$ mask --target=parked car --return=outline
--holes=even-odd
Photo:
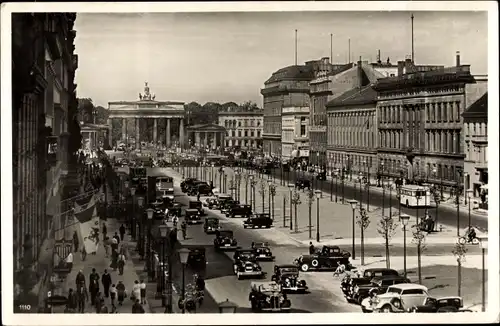
[[[228,200],[222,201],[219,204],[219,208],[222,213],[225,213],[231,209],[232,207],[240,204],[239,201],[231,199],[226,199]]]
[[[305,280],[299,280],[299,271],[298,267],[292,264],[286,264],[281,265],[274,265],[274,273],[271,280],[276,282],[281,285],[282,291],[291,292],[305,292],[308,288]]]
[[[295,187],[299,189],[300,190],[308,189],[309,190],[311,189],[311,185],[310,180],[306,179],[298,179],[295,184]]]
[[[190,251],[188,256],[187,265],[191,268],[197,270],[203,269],[206,268],[206,262],[205,247],[201,246],[193,246],[187,248],[191,250]]]
[[[362,275],[359,277],[354,277],[348,274],[341,282],[341,288],[347,301],[350,302],[354,302],[355,300],[353,297],[355,292],[354,291],[355,287],[357,286],[370,284],[372,280],[377,277],[392,276],[399,276],[399,272],[393,269],[383,268],[369,268],[364,270]]]
[[[291,307],[291,302],[281,290],[280,285],[275,282],[252,282],[251,286],[251,290],[249,296],[249,300],[251,304],[251,308],[253,312],[280,312],[289,311]]]
[[[229,230],[220,230],[216,231],[216,237],[214,240],[214,246],[216,250],[232,250],[237,249],[237,241],[233,236],[233,231]]]
[[[265,243],[259,244],[255,244],[255,242],[252,248],[253,252],[255,255],[257,260],[261,260],[272,261],[276,258],[275,257],[272,253],[271,248],[270,250],[269,244]]]
[[[231,195],[226,194],[222,193],[220,193],[215,196],[216,198],[216,205],[213,207],[220,210],[223,205],[225,201],[232,200],[233,200],[231,196]]]
[[[385,293],[388,287],[392,285],[406,283],[412,283],[409,279],[403,276],[399,275],[385,275],[383,276],[378,276],[371,279],[370,283],[366,284],[359,284],[354,287],[353,292],[351,296],[353,300],[361,305],[364,299],[370,297],[370,292],[375,294],[380,293],[380,294]]]
[[[406,311],[410,308],[417,306],[423,306],[429,296],[427,287],[418,284],[408,283],[404,284],[399,284],[390,286],[385,293],[376,295],[370,300],[370,306],[372,311],[377,312],[402,312]]]
[[[196,209],[200,214],[201,215],[205,215],[204,209],[203,209],[201,201],[194,200],[190,200],[188,206],[189,209]]]
[[[195,196],[199,194],[203,196],[212,196],[213,194],[211,186],[204,182],[202,183],[195,184],[189,188],[188,196]]]
[[[210,209],[214,208],[217,204],[217,199],[214,197],[209,197],[205,199],[202,202],[203,207],[206,207]]]
[[[438,299],[430,297],[426,298],[424,304],[419,306],[414,306],[408,309],[408,312],[419,313],[443,313],[450,312],[471,311],[469,310],[462,310],[463,306],[463,298],[456,296],[451,296],[449,297],[443,297]]]
[[[187,224],[197,224],[202,223],[201,217],[199,211],[196,209],[186,209],[185,212],[185,220]]]
[[[221,229],[220,228],[219,219],[215,217],[207,217],[206,219],[205,217],[204,228],[204,232],[207,234],[217,233],[215,232]]]
[[[177,202],[173,202],[171,207],[169,209],[169,216],[175,216],[180,217],[182,212],[182,204]]]
[[[324,245],[322,249],[311,255],[302,255],[293,262],[304,272],[305,272],[311,269],[336,269],[339,263],[345,265],[347,270],[351,268],[349,260],[350,256],[351,256],[349,252],[342,250],[337,246],[330,246]]]
[[[252,213],[252,207],[251,205],[241,204],[236,204],[231,206],[230,206],[226,212],[226,217],[230,217],[233,218],[237,216],[245,217],[249,217]]]
[[[273,221],[268,213],[258,213],[254,214],[246,219],[243,223],[243,227],[246,228],[255,228],[255,227],[259,228],[263,227],[268,228],[272,227]]]
[[[195,181],[199,181],[195,178],[186,178],[185,180],[181,182],[180,187],[181,187],[181,191],[185,193],[187,190],[187,188],[193,184],[194,184]]]

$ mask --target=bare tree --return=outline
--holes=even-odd
[[[466,257],[467,249],[465,246],[465,244],[461,244],[457,242],[454,249],[452,251],[457,260],[457,282],[458,296],[461,296],[461,280],[462,276],[461,273],[462,263],[465,261]]]
[[[357,219],[356,223],[360,226],[361,232],[361,265],[364,265],[364,231],[366,230],[370,223],[370,219],[365,208],[360,208],[360,213],[357,217]]]
[[[412,228],[413,237],[412,242],[417,245],[417,249],[418,269],[418,276],[419,284],[422,284],[421,261],[422,252],[424,251],[426,246],[425,244],[425,240],[426,236],[424,232],[425,231],[422,231],[419,225],[413,225]]]
[[[377,232],[384,238],[385,242],[386,263],[386,267],[390,269],[390,254],[389,245],[390,241],[395,234],[398,226],[398,223],[394,220],[392,216],[384,216],[379,220]]]
[[[261,194],[262,198],[262,213],[265,213],[265,198],[267,186],[267,184],[265,180],[261,180],[261,181],[259,184],[259,193]]]
[[[309,227],[308,225],[309,231],[309,239],[312,239],[312,205],[315,199],[315,194],[313,190],[311,189],[309,189],[307,193],[308,212],[309,218]]]

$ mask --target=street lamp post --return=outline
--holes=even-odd
[[[317,190],[316,191],[316,197],[317,201],[316,202],[317,206],[316,208],[317,212],[316,217],[316,240],[319,244],[320,240],[320,210],[319,201],[321,197],[321,191]]]
[[[157,284],[157,292],[161,293],[162,302],[162,306],[166,307],[166,312],[169,312],[168,308],[167,299],[167,290],[165,286],[166,281],[165,276],[166,271],[165,270],[167,252],[166,247],[168,231],[168,226],[164,224],[159,226],[159,230],[160,236],[162,240],[161,254],[159,258],[160,262],[159,261],[160,271],[160,276],[157,281],[160,282],[159,287]],[[170,265],[170,260],[168,262]]]
[[[314,191],[311,189],[310,189],[307,194],[307,200],[309,212],[309,223],[308,227],[309,231],[309,239],[312,239],[312,204],[314,200],[315,195],[315,191]]]
[[[360,212],[359,217],[357,221],[357,223],[360,227],[361,235],[361,264],[363,267],[364,263],[364,233],[365,229],[369,226],[370,222],[370,220],[366,210],[364,208],[360,208]]]
[[[293,197],[291,201],[293,202],[295,212],[294,213],[295,224],[294,231],[296,233],[298,233],[298,214],[297,205],[301,204],[300,195],[300,193],[296,190],[294,190]]]
[[[382,217],[386,216],[385,215],[385,190],[384,177],[383,172],[384,174],[384,162],[381,162],[380,165],[381,167],[380,172],[380,176],[382,188]]]
[[[230,301],[228,300],[230,299],[225,299],[227,300],[218,304],[220,314],[221,313],[236,313],[236,311],[238,307],[236,304]]]
[[[482,312],[486,312],[486,274],[485,261],[486,257],[485,252],[488,247],[488,237],[484,235],[482,235],[478,237],[481,246],[482,264]]]
[[[256,204],[255,191],[255,187],[257,183],[257,180],[254,179],[254,175],[252,175],[250,176],[251,194],[251,198],[250,203],[251,201],[252,208],[255,213],[256,210]]]
[[[387,186],[389,190],[389,215],[392,219],[392,190],[393,182],[392,178],[388,178],[387,182]]]
[[[135,193],[136,189],[137,188],[133,187],[131,189],[130,187],[130,192],[132,199],[132,213],[130,218],[129,219],[130,227],[132,232],[132,236],[135,240],[136,235],[135,224],[135,208],[136,210],[135,201]],[[127,189],[129,186],[129,182],[127,181],[125,181],[125,185]]]
[[[150,278],[150,280],[153,274],[152,267],[151,246],[151,228],[154,211],[152,208],[149,208],[145,211],[147,212],[148,226],[147,242],[146,249],[147,247],[146,256],[146,269]]]
[[[290,230],[292,230],[293,224],[292,220],[293,204],[293,193],[292,193],[294,189],[294,185],[293,184],[289,184],[288,187],[289,187],[290,205]]]
[[[344,185],[345,181],[344,182],[345,174],[345,169],[346,168],[342,167],[341,177],[342,193],[342,204],[346,203],[345,202],[345,189]]]
[[[183,301],[182,310],[183,315],[185,312],[185,270],[190,251],[190,250],[186,248],[183,248],[179,250],[179,255],[182,266],[182,303]]]
[[[136,222],[136,229],[138,225],[139,232],[137,242],[137,246],[139,254],[142,260],[143,258],[144,260],[144,225],[143,221],[144,215],[140,213],[140,217]],[[143,198],[142,196],[137,198],[138,201],[139,211],[140,212],[143,206],[144,202],[144,196]]]
[[[360,206],[360,210],[363,206],[362,202],[363,200],[363,191],[362,187],[363,177],[363,173],[361,172],[359,172],[358,178],[359,188],[359,192],[360,196],[359,198]]]
[[[334,171],[335,183],[335,202],[338,202],[338,185],[339,169],[337,168],[336,167]]]
[[[211,167],[211,181],[213,185],[214,182],[214,170],[215,164],[216,163],[212,162]]]
[[[407,267],[406,258],[407,260],[406,253],[406,228],[408,224],[410,217],[408,214],[401,214],[400,216],[400,220],[402,224],[403,228],[403,252],[404,256],[403,260],[404,268],[404,275],[406,278],[407,272]]]
[[[276,194],[276,185],[275,185],[271,183],[269,185],[269,191],[271,198],[270,204],[271,206],[271,215],[273,222],[274,220],[274,198]]]
[[[240,187],[241,175],[239,171],[236,171],[235,175],[236,191],[236,195],[237,201],[240,201]]]
[[[347,202],[351,205],[352,211],[352,259],[356,259],[355,256],[355,210],[357,206],[358,202],[355,200],[350,200]]]
[[[469,197],[468,206],[468,228],[470,231],[471,225],[471,200],[473,192],[473,190],[469,189],[466,191],[466,195],[465,198]]]

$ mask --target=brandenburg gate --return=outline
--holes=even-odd
[[[109,115],[107,124],[111,129],[112,123],[112,119],[123,119],[122,126],[122,140],[125,141],[128,139],[127,130],[127,119],[135,119],[135,145],[136,149],[140,149],[141,145],[141,139],[140,135],[141,125],[141,119],[145,120],[149,119],[153,119],[153,141],[156,147],[158,143],[158,123],[159,119],[166,119],[165,143],[167,148],[172,147],[171,134],[172,136],[171,121],[174,126],[174,135],[178,135],[178,144],[180,148],[184,147],[184,102],[162,101],[155,101],[155,95],[150,94],[150,89],[146,81],[144,89],[144,94],[139,93],[139,101],[116,101],[108,103]],[[112,140],[110,136],[110,146],[112,146]]]

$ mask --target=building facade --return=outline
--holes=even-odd
[[[296,65],[283,68],[277,71],[264,83],[264,88],[260,91],[263,96],[263,151],[265,155],[272,156],[281,157],[282,146],[281,142],[282,130],[282,110],[286,107],[309,107],[309,83],[320,69],[322,62],[321,60],[305,62],[305,65]]]
[[[357,177],[360,173],[364,176],[372,176],[377,166],[377,113],[376,108],[377,94],[371,85],[358,87],[347,92],[327,104],[328,120],[327,155],[328,159],[327,170],[332,171],[339,169],[344,169],[350,178]]]
[[[53,241],[55,237],[59,239],[66,236],[60,208],[66,176],[68,172],[68,127],[73,118],[70,112],[75,112],[77,105],[74,80],[74,75],[78,65],[78,58],[74,53],[74,41],[76,34],[73,28],[76,17],[75,13],[13,13],[12,18],[12,52],[13,146],[13,216],[14,284],[22,289],[15,295],[15,299],[31,305],[33,310],[41,304],[52,268]]]
[[[301,106],[293,107],[288,106],[283,108],[282,113],[282,131],[281,140],[282,144],[281,157],[285,160],[289,160],[293,158],[309,158],[309,127],[310,123],[309,118],[309,107],[307,106],[299,107]]]
[[[483,192],[487,192],[488,178],[488,94],[486,93],[464,111],[462,115],[464,122],[464,145],[465,157],[464,164],[465,178],[464,187],[473,191],[473,196],[476,198],[480,197]]]
[[[245,149],[253,148],[254,149],[262,148],[263,127],[264,125],[263,110],[259,110],[249,111],[236,108],[228,108],[225,110],[219,112],[218,119],[218,124],[226,129],[225,141],[225,147],[239,147]]]
[[[463,124],[462,114],[466,106],[467,85],[476,83],[474,78],[470,73],[470,66],[461,64],[458,55],[456,67],[433,69],[423,72],[408,72],[400,76],[387,78],[379,80],[375,86],[378,93],[377,114],[379,131],[378,136],[378,147],[379,169],[381,173],[394,177],[404,176],[411,180],[418,180],[438,184],[444,188],[453,187],[462,182],[464,157],[462,128]]]

